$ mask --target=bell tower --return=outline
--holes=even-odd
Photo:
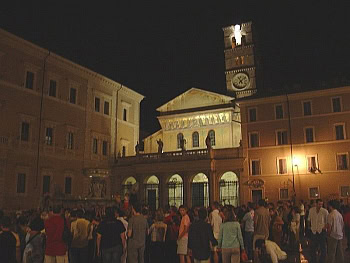
[[[253,40],[252,22],[233,25],[223,28],[224,36],[225,71],[227,91],[228,95],[232,95],[236,98],[241,98],[253,95],[257,92],[256,83],[257,76],[256,71],[256,61],[255,44]]]

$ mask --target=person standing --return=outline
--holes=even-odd
[[[3,216],[1,219],[1,223],[0,242],[0,262],[3,263],[16,263],[16,244],[17,242],[15,237],[10,230],[11,224],[11,220],[8,216]]]
[[[244,216],[242,220],[242,222],[244,225],[244,241],[245,247],[247,251],[248,259],[251,260],[253,259],[253,245],[254,225],[254,212],[253,205],[254,204],[250,203],[248,205],[248,210]]]
[[[240,248],[244,251],[244,246],[243,239],[239,222],[235,221],[235,216],[232,210],[230,209],[225,211],[225,221],[221,224],[218,242],[218,248],[222,250],[222,263],[240,263]]]
[[[253,246],[253,250],[255,250],[255,241],[258,239],[268,239],[269,235],[269,231],[270,221],[271,220],[269,211],[265,206],[265,200],[261,199],[258,202],[258,207],[255,212],[254,215],[254,229]]]
[[[343,221],[344,221],[345,229],[345,234],[347,238],[347,246],[346,251],[350,251],[350,208],[348,204],[345,209]]]
[[[300,216],[300,228],[299,232],[300,230],[299,238],[301,238],[302,239],[305,235],[305,205],[303,200],[300,200],[299,208]]]
[[[188,240],[188,248],[194,259],[194,263],[210,263],[210,259],[211,245],[216,248],[217,240],[215,239],[211,225],[206,222],[207,216],[207,210],[204,208],[199,208],[198,215],[199,219],[192,224],[189,229]]]
[[[221,223],[222,225],[222,218],[220,215],[219,207],[219,203],[216,201],[215,201],[212,206],[212,212],[210,213],[210,217],[209,217],[213,232],[214,236],[214,237],[217,241],[219,237],[220,227]],[[217,246],[212,245],[213,257],[214,263],[219,263],[219,256],[217,250]]]
[[[106,219],[102,220],[97,229],[97,250],[98,256],[101,252],[102,256],[103,263],[120,263],[122,254],[124,249],[126,245],[125,234],[125,230],[124,226],[121,221],[116,219],[115,216],[114,209],[110,207],[106,209]]]
[[[177,250],[177,254],[178,254],[180,259],[180,263],[185,263],[185,257],[187,263],[191,263],[191,260],[187,250],[188,246],[188,234],[190,223],[190,219],[187,213],[187,208],[183,205],[182,204],[179,208],[180,215],[182,216],[180,225],[179,230],[179,235],[177,241],[177,245],[178,245]]]
[[[328,202],[328,207],[330,211],[327,220],[327,231],[328,235],[327,246],[328,246],[327,263],[343,263],[344,261],[343,249],[342,245],[343,237],[344,224],[342,215],[338,211],[340,207],[338,200],[332,200]]]
[[[308,222],[310,222],[311,234],[311,263],[317,263],[317,256],[316,251],[320,248],[320,263],[325,263],[326,256],[327,252],[326,237],[326,226],[327,222],[328,212],[323,206],[323,201],[317,198],[315,207],[310,208],[308,218]]]
[[[141,213],[141,207],[139,203],[132,204],[132,211],[133,215],[130,219],[128,223],[128,228],[127,235],[128,233],[127,260],[128,263],[144,263],[144,256],[146,236],[148,235],[148,224],[147,220]]]
[[[88,240],[90,233],[92,230],[92,225],[89,221],[84,218],[83,219],[84,214],[83,210],[79,209],[75,211],[77,219],[71,223],[72,241],[70,249],[70,263],[77,263],[88,262]]]
[[[44,222],[40,217],[36,217],[30,222],[29,227],[30,231],[27,234],[25,240],[25,246],[22,263],[42,263],[44,260],[44,240],[43,235],[41,232],[44,228]]]
[[[45,263],[68,263],[67,246],[63,240],[63,235],[65,220],[61,213],[61,207],[55,205],[52,210],[48,219],[44,222],[45,228],[46,239],[45,256]]]
[[[165,241],[167,229],[167,224],[163,223],[164,216],[162,212],[157,210],[155,218],[155,222],[150,226],[150,237],[151,241],[150,250],[150,254],[151,262],[156,262],[163,263],[165,260]]]

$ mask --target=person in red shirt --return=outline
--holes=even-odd
[[[68,263],[67,246],[64,242],[62,237],[64,228],[64,219],[61,214],[61,208],[58,206],[54,206],[52,212],[49,217],[45,222],[46,243],[45,256],[45,263]]]
[[[345,208],[343,219],[345,227],[345,234],[347,238],[347,247],[346,251],[350,251],[350,207],[348,204]]]

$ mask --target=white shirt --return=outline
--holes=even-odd
[[[344,224],[342,215],[335,209],[328,215],[327,221],[329,225],[331,230],[330,235],[332,237],[335,239],[339,240],[343,239],[343,232]]]
[[[305,209],[304,204],[301,203],[299,209],[300,207],[300,216],[305,216]]]
[[[220,231],[220,226],[222,223],[222,219],[220,215],[219,216],[219,211],[220,210],[216,209],[212,211],[210,215],[210,222],[213,229],[214,238],[218,240]]]
[[[327,223],[327,219],[328,215],[329,214],[327,210],[323,208],[320,208],[319,212],[317,213],[316,207],[312,207],[309,211],[309,214],[308,219],[311,223],[311,230],[313,234],[320,233],[321,233],[323,228],[325,227]]]
[[[278,263],[279,260],[283,260],[287,259],[287,253],[281,250],[279,246],[274,242],[269,240],[265,240],[266,252],[270,255],[272,262],[273,263]]]

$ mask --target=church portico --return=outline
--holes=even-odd
[[[117,178],[122,182],[119,186],[116,183],[113,193],[119,193],[123,195],[131,192],[132,184],[139,183],[139,188],[137,194],[138,199],[143,203],[157,207],[163,207],[169,204],[177,206],[184,204],[189,207],[196,205],[205,206],[209,205],[214,201],[218,201],[233,204],[239,204],[239,178],[243,165],[242,151],[236,148],[228,149],[211,149],[210,152],[204,149],[196,151],[192,150],[187,153],[179,151],[175,154],[174,152],[158,154],[139,154],[138,156],[119,158],[112,172],[112,177]],[[202,154],[204,150],[208,154]]]

